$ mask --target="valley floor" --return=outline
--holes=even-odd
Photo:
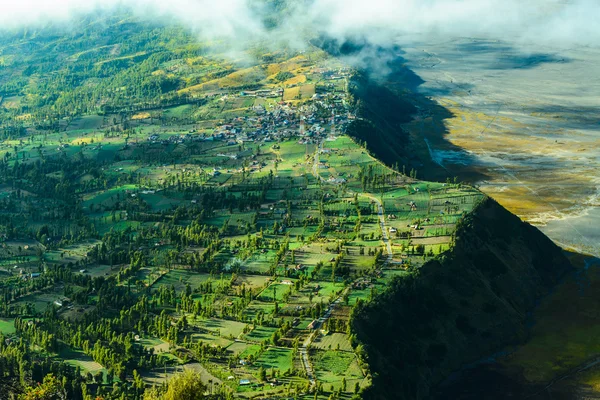
[[[598,147],[600,136],[597,117],[600,88],[597,65],[600,54],[595,48],[570,48],[559,51],[540,48],[513,48],[501,42],[466,38],[440,43],[418,44],[406,49],[407,65],[425,81],[418,89],[419,93],[438,102],[448,113],[430,112],[423,108],[421,115],[407,127],[418,140],[426,140],[431,158],[452,176],[456,175],[475,184],[514,213],[535,224],[552,238],[563,245],[582,252],[600,255],[598,244],[600,216],[597,211],[600,186]]]

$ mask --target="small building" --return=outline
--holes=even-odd
[[[250,385],[251,381],[247,379],[243,379],[241,380],[240,381],[240,385],[243,386]]]

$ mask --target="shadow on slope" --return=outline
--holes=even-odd
[[[358,40],[341,42],[335,39],[321,38],[312,42],[330,54],[341,59],[358,69],[359,73],[350,81],[349,88],[359,118],[348,128],[348,134],[361,142],[365,142],[369,150],[378,158],[387,164],[408,171],[412,169],[422,172],[419,177],[430,180],[443,180],[450,176],[447,170],[440,164],[435,161],[423,137],[411,137],[402,125],[420,118],[435,118],[440,129],[428,133],[428,137],[444,141],[444,150],[457,156],[467,165],[473,162],[472,155],[448,142],[445,138],[448,134],[444,121],[454,117],[452,113],[429,98],[419,93],[418,88],[425,82],[407,66],[401,48],[397,46],[384,47],[371,44],[365,40]],[[469,178],[470,181],[485,180],[487,176],[475,171]]]
[[[507,345],[523,341],[527,333],[527,316],[541,298],[573,268],[561,249],[534,227],[521,221],[491,199],[487,199],[470,215],[466,217],[457,229],[454,249],[439,259],[428,262],[419,270],[395,280],[390,289],[370,304],[357,308],[353,316],[353,325],[358,341],[364,345],[373,374],[374,385],[364,396],[368,399],[422,399],[431,397],[433,388],[453,372],[466,364],[475,362]]]

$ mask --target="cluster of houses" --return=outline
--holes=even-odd
[[[351,69],[346,67],[335,69],[319,67],[315,67],[317,68],[313,68],[311,72],[314,74],[321,74],[325,79],[334,80],[338,80],[343,79],[351,75]]]
[[[344,178],[339,177],[335,177],[331,176],[330,178],[329,176],[328,182],[336,184],[344,184],[348,181]]]
[[[306,270],[308,268],[305,265],[301,264],[297,264],[297,265],[289,267],[288,269],[291,270],[297,271],[297,272]]]
[[[188,133],[188,134],[175,135],[171,135],[167,137],[162,139],[158,134],[151,134],[147,139],[147,141],[153,144],[161,144],[165,145],[174,144],[181,144],[186,142],[203,140],[203,138],[197,135],[192,134]]]
[[[179,144],[188,141],[226,141],[228,145],[234,145],[246,142],[273,142],[300,135],[302,144],[314,143],[336,130],[343,132],[349,122],[355,118],[348,110],[345,100],[346,94],[340,94],[326,95],[316,94],[311,103],[298,106],[287,102],[281,101],[268,110],[262,105],[253,106],[251,110],[256,114],[253,116],[235,117],[223,124],[215,127],[212,134],[200,133],[194,130],[184,135],[171,135],[163,137],[156,133],[149,135],[146,140],[153,144]],[[282,96],[281,89],[274,90],[241,91],[240,96],[250,96],[261,97]],[[323,109],[329,115],[324,117]]]
[[[250,97],[273,98],[281,98],[284,92],[283,88],[278,88],[276,89],[264,89],[252,91],[241,91],[240,94],[241,97]]]
[[[373,281],[371,277],[365,277],[361,279],[356,281],[352,284],[353,289],[362,290],[369,288],[374,287]]]

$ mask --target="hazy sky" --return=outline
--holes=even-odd
[[[204,34],[228,37],[255,35],[260,34],[261,26],[248,7],[248,0],[0,0],[0,26],[11,28],[32,25],[49,21],[68,23],[70,19],[75,18],[82,13],[88,12],[95,9],[109,9],[117,5],[125,4],[141,15],[150,18],[169,16],[175,17],[183,23]]]
[[[402,38],[409,40],[414,37],[440,39],[451,37],[475,37],[497,39],[530,45],[540,44],[561,46],[586,45],[597,45],[600,41],[600,0],[313,0],[310,7],[298,7],[290,21],[286,22],[280,35],[302,29],[321,31],[340,38],[360,35],[373,41],[383,43]],[[202,35],[245,39],[266,35],[259,21],[262,16],[251,4],[256,4],[257,0],[0,0],[0,26],[17,27],[50,20],[67,22],[79,14],[99,7],[109,8],[119,4],[130,5],[136,12],[150,17],[167,16],[175,17]]]

